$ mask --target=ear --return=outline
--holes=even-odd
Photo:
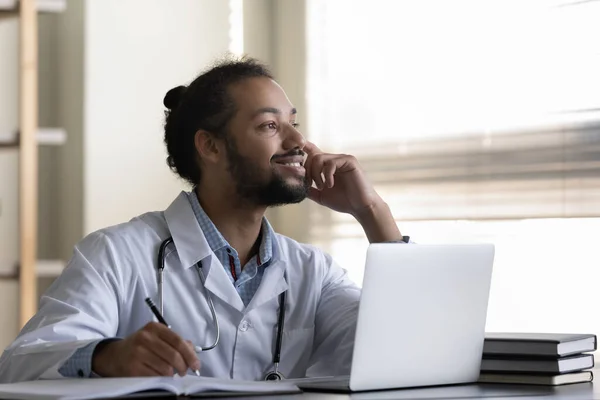
[[[196,150],[199,155],[204,162],[217,163],[222,156],[223,152],[220,147],[214,135],[207,131],[203,130],[198,130],[195,134],[194,141]]]

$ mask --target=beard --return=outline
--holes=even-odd
[[[271,168],[269,180],[265,182],[261,177],[264,173],[256,163],[240,154],[233,138],[226,138],[225,143],[227,151],[228,171],[233,178],[238,196],[245,202],[258,206],[264,206],[271,207],[289,204],[293,204],[301,202],[308,196],[308,192],[311,185],[308,175],[303,178],[301,183],[294,185],[287,183],[283,176],[275,169]],[[303,154],[301,150],[295,150],[292,155],[298,155]]]

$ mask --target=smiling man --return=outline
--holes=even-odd
[[[314,247],[275,233],[264,215],[268,207],[311,200],[336,211],[352,214],[361,224],[370,242],[399,241],[403,239],[388,207],[367,180],[354,156],[324,153],[298,131],[297,111],[265,66],[248,59],[223,61],[197,78],[188,86],[171,89],[163,99],[167,109],[164,138],[168,153],[168,165],[192,186],[191,192],[182,192],[164,212],[148,212],[126,223],[92,233],[76,245],[71,262],[41,300],[40,309],[0,359],[0,382],[60,377],[181,375],[196,371],[205,376],[260,380],[273,371],[291,379],[308,375],[340,375],[349,373],[360,290],[328,255]],[[149,297],[158,303],[169,326],[157,322],[144,300]],[[163,274],[156,273],[164,262]]]

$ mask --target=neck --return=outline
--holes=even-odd
[[[227,241],[237,252],[242,266],[259,251],[260,244],[259,239],[261,231],[263,217],[267,207],[254,207],[247,204],[240,204],[239,200],[235,200],[236,196],[230,195],[224,196],[217,191],[204,189],[201,185],[196,188],[196,194],[203,209],[219,231]]]

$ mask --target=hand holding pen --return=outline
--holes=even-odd
[[[188,369],[192,369],[199,376],[200,363],[192,345],[170,329],[166,323],[150,322],[142,328],[124,339],[111,341],[107,340],[102,342],[96,347],[92,359],[92,369],[96,374],[105,377],[173,376],[175,372],[182,376],[187,374]]]
[[[151,298],[150,299],[149,297],[145,299],[146,304],[149,306],[152,312],[160,323],[170,329],[170,326],[166,321],[154,303]],[[200,376],[199,370],[199,366],[198,368],[192,368],[192,369],[197,376]],[[194,346],[190,343],[192,342],[186,342],[189,343],[192,347]],[[194,349],[194,351],[198,351],[196,350]]]

